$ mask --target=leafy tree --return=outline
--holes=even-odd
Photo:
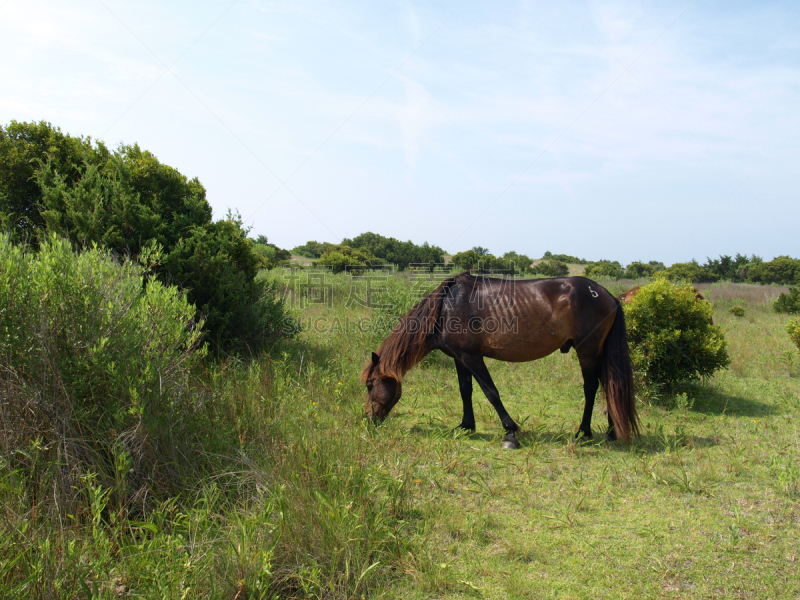
[[[584,276],[591,278],[602,278],[621,279],[625,273],[620,263],[616,261],[600,260],[602,261],[593,262],[589,263],[584,270]]]
[[[255,240],[250,240],[252,244],[252,249],[258,260],[258,267],[261,269],[271,269],[283,264],[287,264],[291,259],[291,252],[280,248],[276,245],[268,242],[268,238],[261,233]]]
[[[268,258],[257,256],[239,219],[230,217],[218,223],[211,223],[211,208],[206,200],[204,188],[197,178],[189,179],[137,145],[120,147],[112,154],[101,144],[65,135],[48,123],[12,123],[5,129],[0,129],[0,218],[16,241],[34,234],[43,239],[45,230],[69,239],[75,248],[90,248],[99,245],[131,258],[147,256],[142,262],[152,266],[153,274],[163,282],[180,284],[189,288],[188,297],[197,307],[199,317],[206,316],[205,329],[214,343],[232,346],[238,340],[249,344],[259,335],[263,341],[277,329],[281,304],[267,298],[268,291],[255,283],[255,272]],[[273,259],[280,260],[279,248],[264,251]]]
[[[353,268],[360,270],[359,268],[381,263],[376,257],[366,252],[344,245],[331,245],[320,258],[316,265],[330,267],[334,273],[338,273]]]
[[[327,242],[319,242],[312,240],[303,245],[293,248],[291,253],[309,258],[320,258],[323,253],[330,247],[334,245]]]
[[[543,258],[570,264],[587,264],[589,261],[579,258],[575,256],[563,254],[554,254],[547,250],[544,254]]]
[[[393,264],[397,266],[399,270],[405,270],[410,265],[436,263],[440,264],[444,262],[444,251],[437,246],[431,246],[426,242],[421,246],[409,241],[404,242],[391,237],[387,237],[367,231],[352,239],[345,238],[341,244],[364,252],[376,258],[381,262]]]
[[[479,264],[483,261],[484,255],[479,254],[474,250],[468,250],[466,251],[460,252],[452,256],[452,262],[457,268],[465,270],[471,270],[477,268]]]
[[[800,288],[796,287],[789,287],[789,293],[781,293],[775,303],[774,308],[776,312],[781,313],[795,314],[800,313]]]
[[[525,255],[519,254],[513,251],[505,253],[502,257],[497,257],[491,254],[479,254],[477,250],[472,249],[458,253],[451,258],[452,263],[457,269],[466,270],[480,269],[486,272],[490,272],[498,274],[511,275],[522,273],[536,273],[535,268],[531,263],[531,259]]]
[[[709,377],[718,370],[727,367],[730,362],[724,337],[721,328],[711,325],[712,306],[704,301],[697,301],[695,292],[691,284],[673,284],[662,277],[647,285],[641,287],[637,295],[624,306],[632,358],[636,369],[648,384],[669,387],[675,384],[693,379]]]
[[[556,260],[549,260],[547,261],[541,261],[533,267],[533,273],[545,276],[546,277],[564,277],[568,275],[569,271],[567,264]]]
[[[648,263],[636,262],[632,262],[627,267],[623,276],[628,279],[639,279],[653,276],[656,271],[656,266]]]
[[[800,260],[792,258],[788,256],[779,256],[771,261],[755,264],[750,267],[748,273],[748,280],[752,282],[767,284],[773,283],[785,285],[791,284],[800,283]]]
[[[760,258],[753,255],[749,258],[745,255],[737,253],[735,257],[727,255],[722,255],[717,259],[713,259],[707,258],[706,264],[702,265],[702,269],[707,273],[703,281],[710,281],[725,280],[732,281],[743,280],[751,265],[761,262]]]
[[[259,262],[240,220],[230,214],[226,219],[212,223],[204,227],[194,226],[166,257],[164,264],[168,281],[186,290],[188,300],[196,306],[200,314],[205,315],[207,331],[217,346],[227,348],[243,344],[253,345],[279,335],[283,316],[283,305],[263,282],[256,281]]]
[[[60,129],[46,122],[32,123],[12,121],[7,127],[0,126],[0,226],[8,230],[16,241],[27,237],[34,243],[37,233],[44,229],[45,223],[40,213],[42,194],[36,175],[42,163],[47,163],[70,185],[79,180],[84,163],[103,164],[111,154],[102,143],[92,144],[91,138],[76,138],[62,133]]]
[[[471,250],[475,252],[477,255],[482,256],[486,256],[490,255],[490,252],[488,248],[485,248],[480,246],[476,246],[471,249]]]
[[[684,263],[676,263],[661,272],[665,278],[670,281],[683,281],[693,283],[708,281],[714,281],[719,280],[717,276],[705,272],[701,266],[694,259],[692,262]]]
[[[521,273],[534,273],[534,268],[532,264],[532,259],[526,255],[518,253],[514,251],[509,251],[502,256],[502,260],[506,262],[507,268],[511,269],[512,265],[515,270]]]

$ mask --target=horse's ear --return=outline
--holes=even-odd
[[[377,365],[378,364],[380,359],[379,355],[374,352],[372,354],[372,360],[373,364]]]

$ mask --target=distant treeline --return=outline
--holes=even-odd
[[[695,261],[674,264],[668,267],[657,261],[644,262],[634,262],[624,267],[617,261],[604,260],[588,263],[584,271],[585,276],[594,278],[635,279],[650,277],[658,273],[670,280],[697,283],[710,283],[723,281],[789,285],[800,283],[800,260],[786,256],[780,256],[770,261],[764,261],[761,257],[754,255],[749,256],[738,253],[734,256],[722,255],[717,259],[708,258],[703,265]]]
[[[444,264],[444,250],[437,246],[432,246],[425,242],[421,246],[409,241],[402,241],[370,232],[366,232],[352,239],[345,238],[339,245],[325,242],[310,241],[291,250],[293,254],[315,259],[317,264],[332,267],[335,272],[343,271],[346,266],[384,265],[389,264],[395,265],[400,270],[404,270],[414,264]]]
[[[800,283],[800,260],[784,255],[767,262],[757,255],[737,254],[733,256],[723,255],[715,259],[708,258],[704,264],[696,262],[676,263],[667,268],[661,261],[635,261],[625,266],[614,260],[591,261],[571,255],[545,252],[542,258],[535,261],[526,255],[511,250],[498,257],[485,248],[478,246],[455,254],[446,262],[444,252],[440,247],[427,244],[419,245],[368,232],[351,239],[346,238],[339,244],[311,241],[292,250],[293,254],[315,259],[315,264],[330,267],[337,273],[348,267],[392,264],[402,271],[413,265],[434,263],[461,270],[482,270],[497,273],[516,273],[552,277],[567,276],[570,264],[585,265],[583,275],[592,278],[628,279],[652,278],[657,272],[670,280],[697,283],[724,281],[787,285]]]

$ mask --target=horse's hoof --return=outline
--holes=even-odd
[[[607,442],[613,442],[617,441],[617,437],[615,433],[616,432],[611,431],[606,434],[605,438]]]
[[[580,430],[575,434],[575,442],[587,442],[592,440],[593,436],[591,431],[587,432]]]
[[[470,427],[471,426],[466,426],[463,424],[458,425],[453,431],[453,433],[460,433],[462,432],[467,434],[471,434],[475,433],[476,429],[474,425]]]
[[[520,445],[516,437],[513,433],[510,433],[505,436],[505,440],[502,445],[502,449],[508,450],[519,449]]]

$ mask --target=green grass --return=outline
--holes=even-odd
[[[522,365],[489,361],[490,370],[508,410],[522,426],[520,451],[503,451],[500,420],[478,390],[475,396],[477,434],[452,434],[462,415],[453,361],[433,354],[406,376],[403,398],[383,425],[373,428],[362,419],[364,392],[357,377],[382,334],[345,332],[334,325],[374,316],[368,308],[345,305],[352,284],[345,275],[328,278],[331,303],[296,307],[297,315],[320,323],[251,363],[213,364],[199,380],[209,428],[217,430],[223,452],[216,472],[197,474],[180,497],[160,498],[146,514],[117,516],[103,504],[104,492],[83,481],[84,511],[61,522],[43,518],[15,493],[26,474],[3,471],[0,486],[4,517],[0,582],[4,597],[76,597],[241,598],[247,597],[344,598],[798,598],[800,588],[800,357],[784,329],[789,317],[772,312],[768,301],[778,288],[719,284],[703,291],[715,305],[714,321],[724,328],[732,360],[731,369],[667,398],[639,392],[643,435],[631,444],[573,441],[583,406],[579,369],[573,352]],[[406,303],[408,275],[384,283]],[[594,416],[595,432],[602,433],[605,418],[599,405]],[[734,303],[747,306],[744,318],[728,313]]]

